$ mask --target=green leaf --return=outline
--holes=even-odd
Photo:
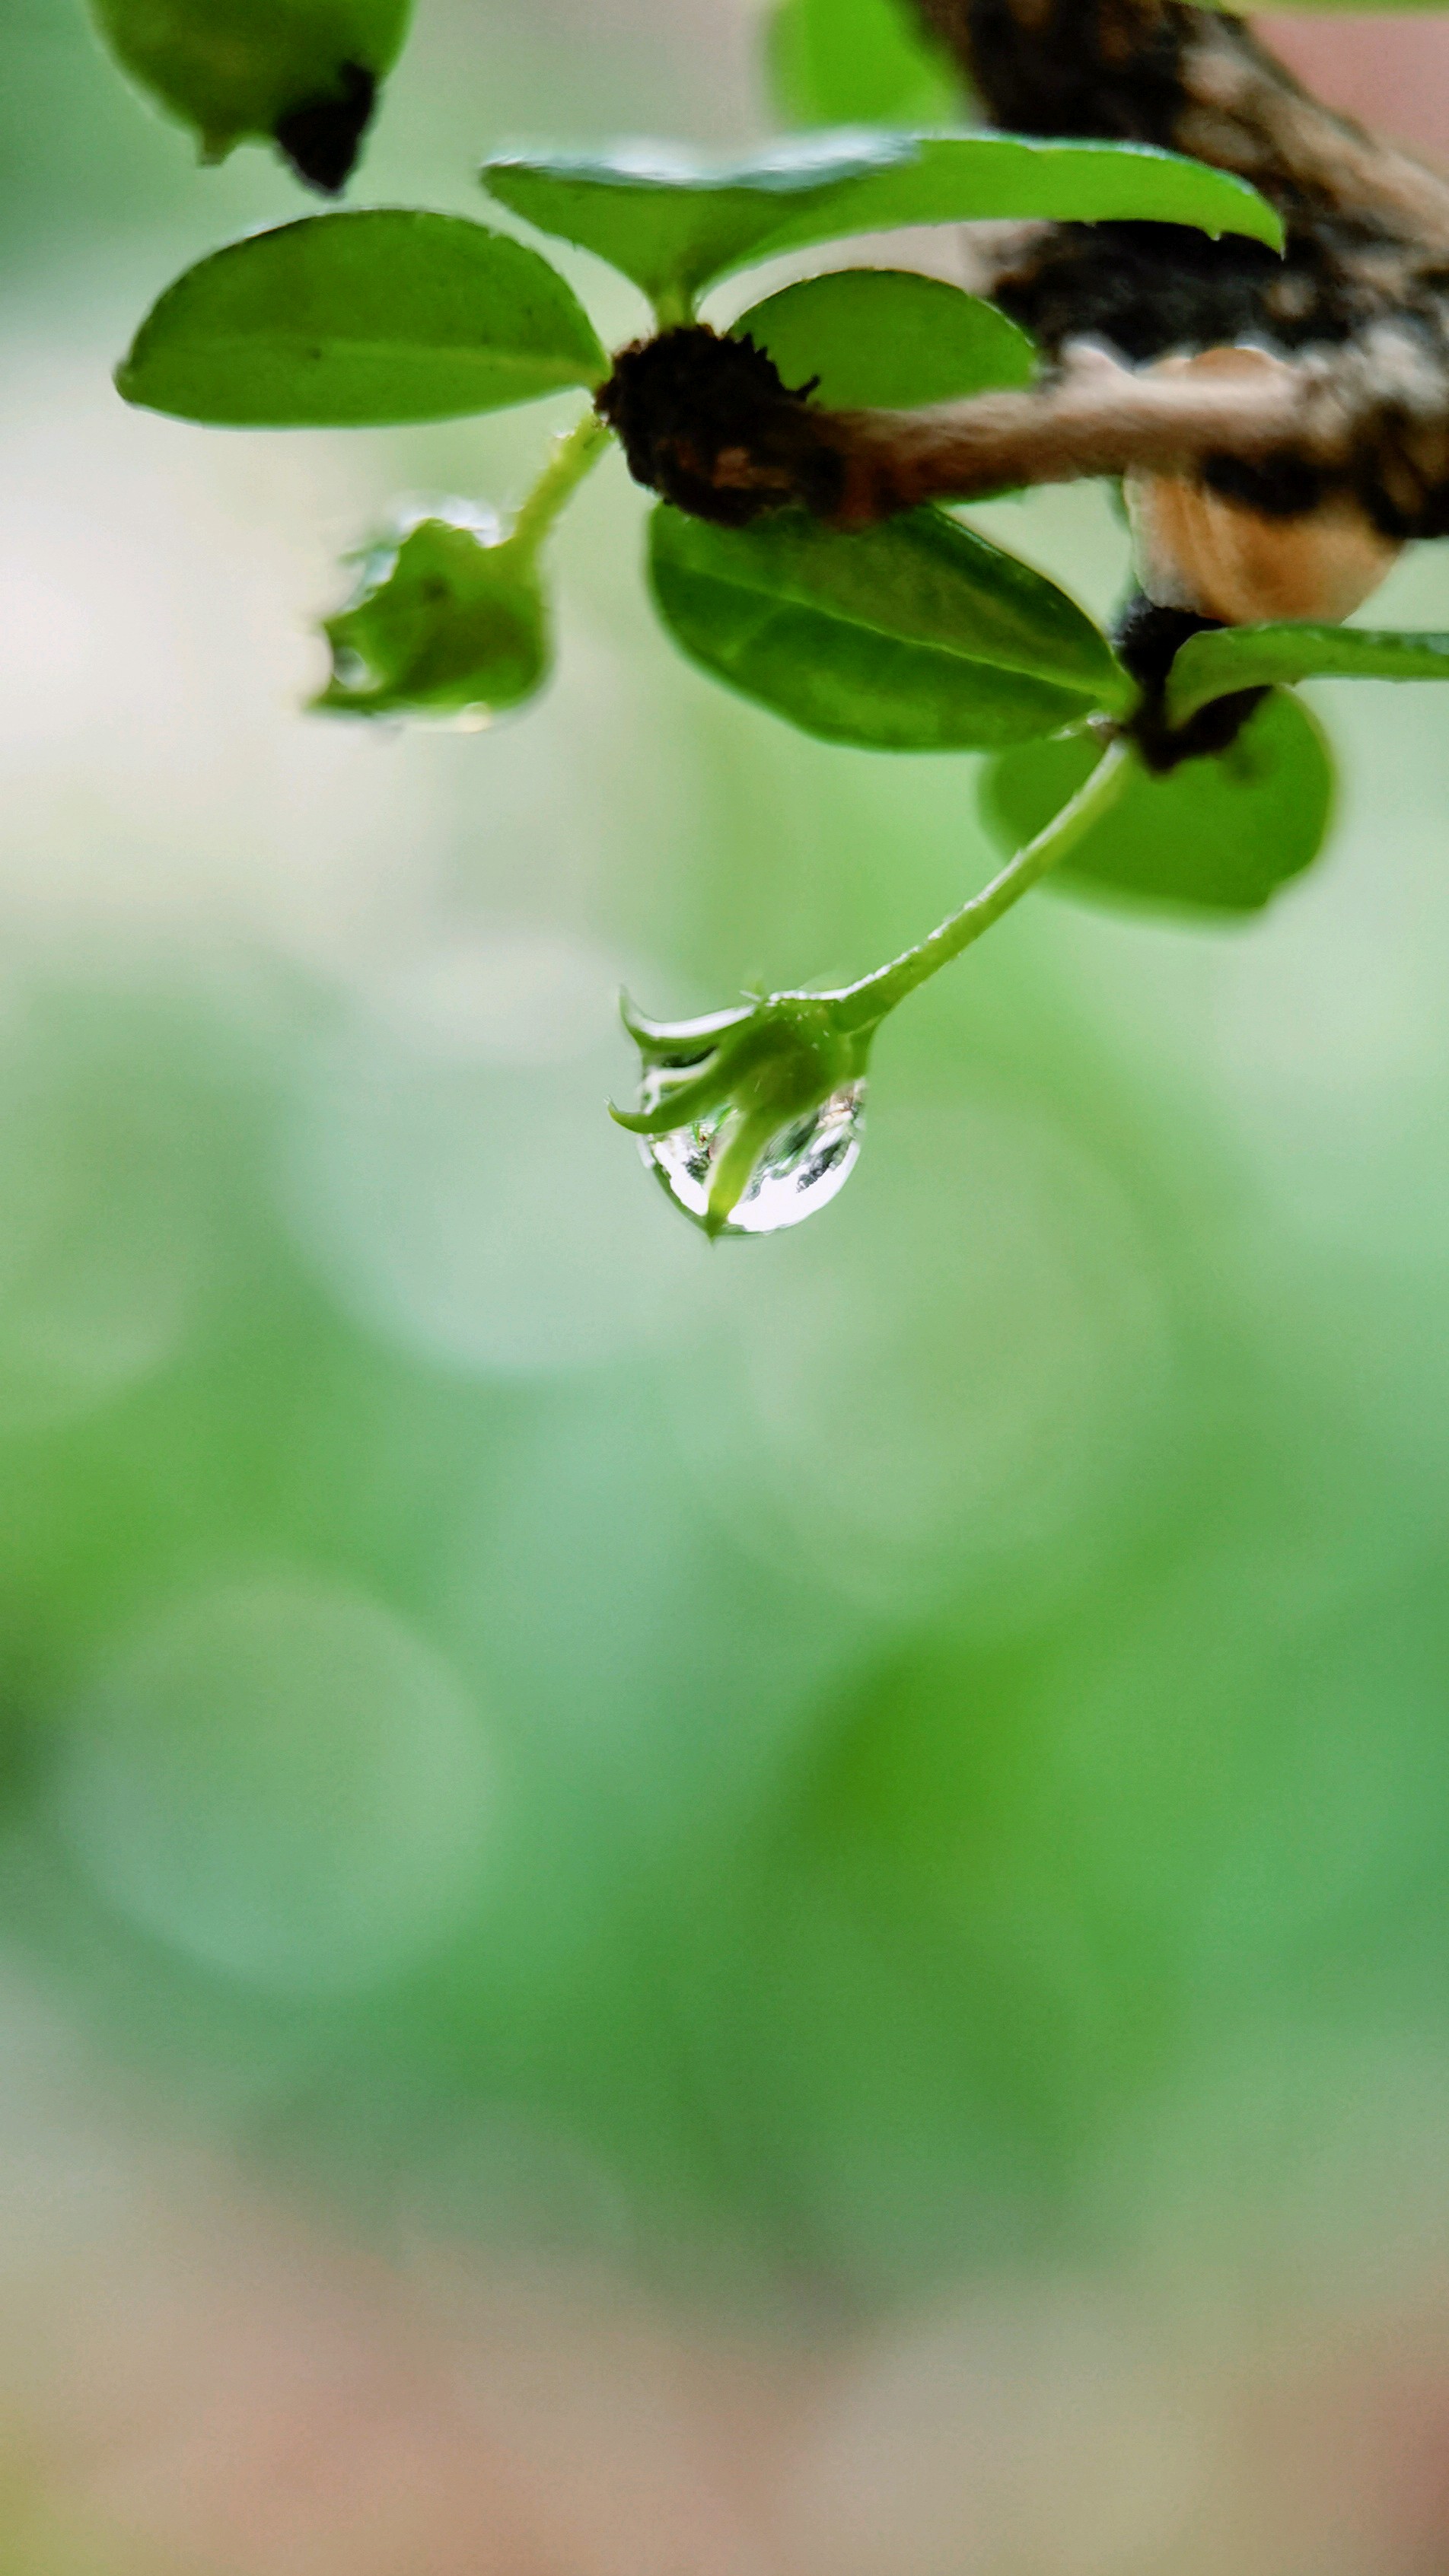
[[[797,125],[872,123],[943,124],[960,115],[964,83],[941,48],[928,44],[905,0],[780,0],[768,24],[766,40],[768,66],[773,92],[785,119]]]
[[[205,160],[217,161],[242,138],[272,138],[286,121],[345,96],[350,78],[360,71],[374,83],[392,67],[405,37],[412,0],[91,0],[98,29],[124,69],[167,110],[197,131]]]
[[[938,511],[918,511],[858,534],[837,535],[802,514],[782,513],[740,531],[721,529],[660,505],[651,522],[651,578],[664,625],[689,656],[714,676],[814,735],[879,749],[937,751],[999,746],[1052,732],[1100,706],[1122,706],[1132,691],[1104,638],[1076,605],[1045,578]]]
[[[924,135],[846,132],[780,144],[762,158],[711,169],[656,148],[608,156],[507,157],[486,166],[482,181],[496,199],[542,231],[560,236],[612,263],[670,312],[734,269],[832,238],[902,227],[1003,218],[1152,219],[1281,244],[1281,225],[1272,207],[1245,183],[1223,172],[1145,146],[1040,142],[996,134]]]
[[[795,387],[818,376],[818,400],[831,408],[914,407],[963,398],[992,387],[1019,387],[1031,382],[1037,367],[1032,340],[995,307],[939,279],[884,269],[846,269],[801,281],[756,304],[729,327],[736,336],[748,336],[771,357],[786,384]]]
[[[373,211],[311,218],[237,242],[188,270],[159,298],[116,377],[127,401],[184,419],[222,425],[288,427],[386,425],[482,413],[575,386],[594,387],[608,372],[608,359],[573,292],[546,260],[526,246],[466,219],[426,212]]]
[[[1168,721],[1177,726],[1217,697],[1261,684],[1296,682],[1311,677],[1365,678],[1396,681],[1449,679],[1449,635],[1426,632],[1378,632],[1341,626],[1286,623],[1224,629],[1190,638],[1175,658],[1167,688]]]
[[[371,716],[411,713],[438,717],[516,707],[538,691],[550,670],[551,650],[544,602],[531,549],[496,539],[492,528],[433,517],[421,520],[399,540],[367,557],[360,592],[347,609],[324,624],[334,661],[333,680],[315,703],[319,708]]]
[[[1322,734],[1307,711],[1293,697],[1276,693],[1258,710],[1226,754],[1185,762],[1164,777],[1138,769],[1117,806],[1086,834],[1053,880],[1169,905],[1226,912],[1253,912],[1308,866],[1322,846],[1331,816],[1334,777]],[[986,769],[981,786],[982,817],[1001,850],[1012,853],[1039,832],[1083,784],[1099,754],[1090,738],[1076,737],[1009,753]]]

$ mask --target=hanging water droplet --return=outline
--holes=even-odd
[[[841,1086],[803,1115],[782,1128],[760,1156],[722,1231],[731,1234],[768,1234],[796,1224],[835,1198],[853,1168],[861,1149],[866,1089],[864,1078]],[[708,1212],[711,1185],[717,1164],[739,1132],[744,1113],[728,1099],[690,1125],[639,1141],[644,1160],[654,1168],[672,1198],[691,1217],[703,1222]],[[669,1075],[646,1077],[640,1106],[649,1110],[665,1096]]]

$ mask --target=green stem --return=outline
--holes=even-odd
[[[551,456],[515,516],[508,538],[527,559],[534,556],[580,482],[584,479],[612,437],[612,432],[592,409],[570,431],[556,442]]]
[[[1000,874],[919,944],[865,978],[829,997],[837,1005],[837,1026],[847,1031],[872,1029],[904,999],[981,936],[1035,884],[1058,864],[1120,797],[1131,775],[1132,753],[1125,740],[1113,742],[1082,787],[1045,828],[1013,857]]]
[[[661,334],[672,329],[693,325],[696,319],[696,304],[694,296],[681,287],[664,288],[652,299],[656,329]]]

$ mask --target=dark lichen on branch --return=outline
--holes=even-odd
[[[795,505],[827,520],[838,514],[844,490],[844,462],[820,429],[830,415],[806,409],[814,383],[788,388],[770,357],[749,339],[686,324],[639,341],[616,353],[612,375],[597,396],[596,409],[617,433],[633,477],[690,513],[724,526],[743,526],[766,508]]]

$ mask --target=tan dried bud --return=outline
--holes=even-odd
[[[1348,496],[1335,496],[1313,511],[1292,517],[1270,517],[1187,476],[1135,473],[1124,478],[1124,496],[1132,529],[1140,584],[1159,605],[1188,609],[1232,625],[1284,620],[1339,622],[1365,601],[1386,577],[1400,551]],[[1256,348],[1223,347],[1161,362],[1160,373],[1250,373],[1286,363]]]

